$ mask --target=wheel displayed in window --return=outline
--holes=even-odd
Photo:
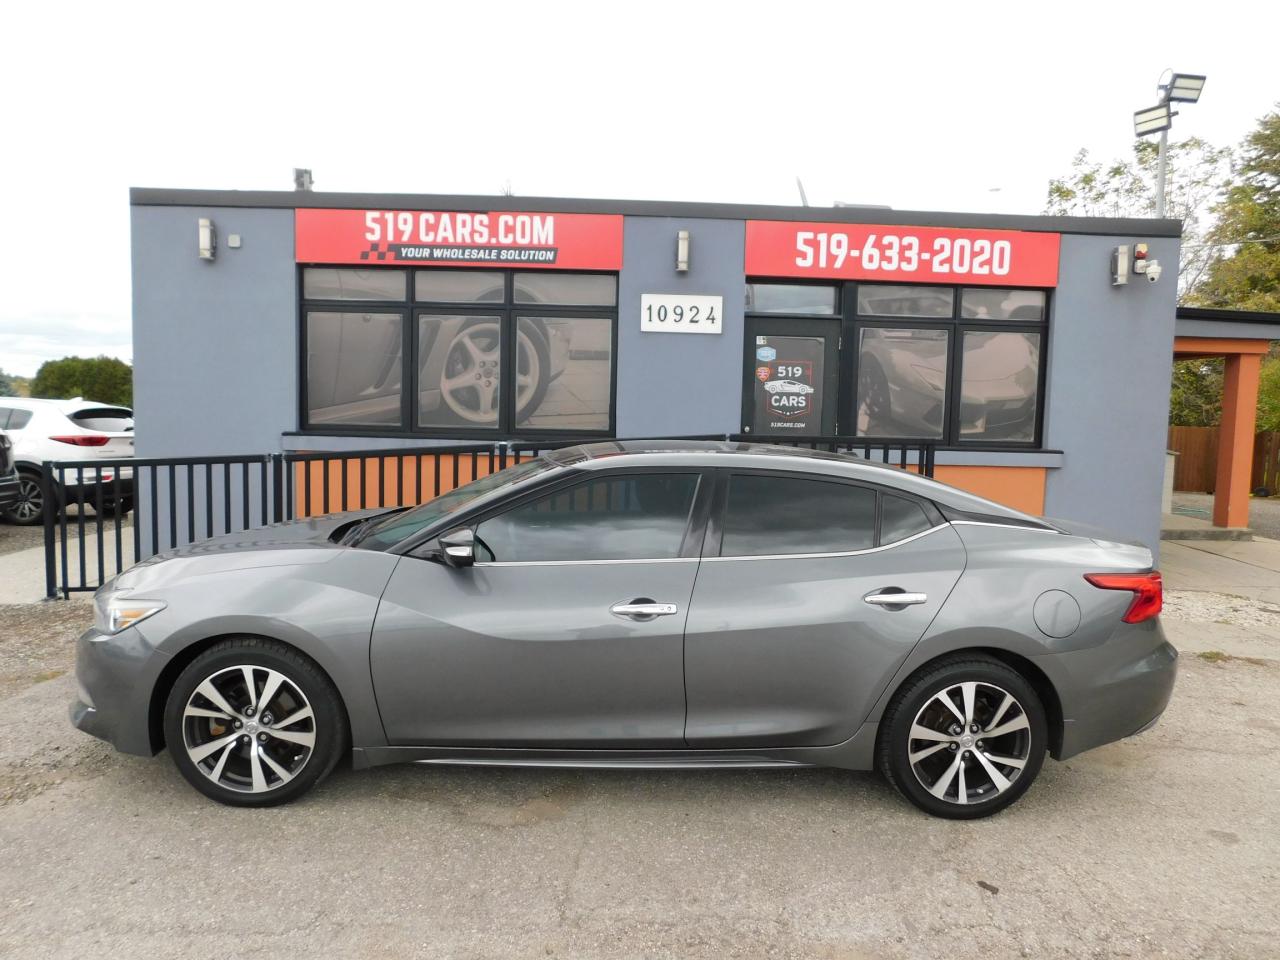
[[[975,654],[938,661],[907,681],[891,703],[882,720],[877,756],[879,769],[908,800],[929,814],[955,819],[972,819],[988,816],[1014,803],[1029,787],[1041,768],[1047,746],[1047,725],[1043,706],[1031,685],[1018,673],[998,660]]]
[[[165,710],[164,729],[168,749],[184,777],[203,794],[221,802],[241,806],[268,806],[288,802],[315,785],[332,771],[344,749],[346,740],[345,716],[335,688],[314,663],[286,645],[273,641],[250,638],[221,641],[196,658],[180,675],[170,691]]]
[[[441,395],[450,410],[462,419],[475,423],[497,423],[500,392],[500,324],[493,320],[482,320],[465,326],[456,333],[450,344],[440,382]],[[550,357],[548,343],[538,330],[521,328],[516,335],[516,401],[517,421],[523,420],[540,405],[550,383]]]

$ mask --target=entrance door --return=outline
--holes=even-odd
[[[763,437],[793,435],[798,436],[831,435],[836,432],[839,330],[838,323],[830,320],[777,319],[752,317],[747,320],[746,348],[744,358],[743,433]]]

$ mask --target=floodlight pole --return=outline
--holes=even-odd
[[[1163,219],[1166,214],[1166,186],[1168,129],[1161,130],[1158,152],[1158,162],[1156,208],[1156,217]]]

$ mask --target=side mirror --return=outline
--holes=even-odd
[[[475,563],[475,541],[474,532],[469,528],[460,528],[442,535],[439,540],[441,558],[448,565],[455,568],[469,567]]]

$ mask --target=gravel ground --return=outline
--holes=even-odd
[[[1280,498],[1250,498],[1249,525],[1257,535],[1280,540]],[[1213,496],[1209,494],[1177,492],[1173,495],[1173,513],[1197,517],[1201,519],[1208,519],[1212,516]]]
[[[1275,958],[1280,937],[1280,833],[1274,828],[1280,768],[1273,703],[1280,695],[1280,665],[1273,659],[1183,659],[1178,689],[1164,722],[1142,736],[1046,766],[1036,787],[1015,807],[991,820],[968,823],[938,821],[916,813],[876,776],[829,770],[673,772],[515,770],[406,767],[338,773],[305,800],[285,808],[254,811],[221,808],[194,794],[167,758],[129,758],[71,729],[65,720],[74,680],[49,674],[70,668],[74,637],[90,616],[86,605],[54,603],[0,609],[0,849],[0,955],[27,958],[353,957],[578,957],[809,958],[1194,957]],[[1168,619],[1215,642],[1216,619],[1280,618],[1267,607],[1203,594],[1171,597]]]

